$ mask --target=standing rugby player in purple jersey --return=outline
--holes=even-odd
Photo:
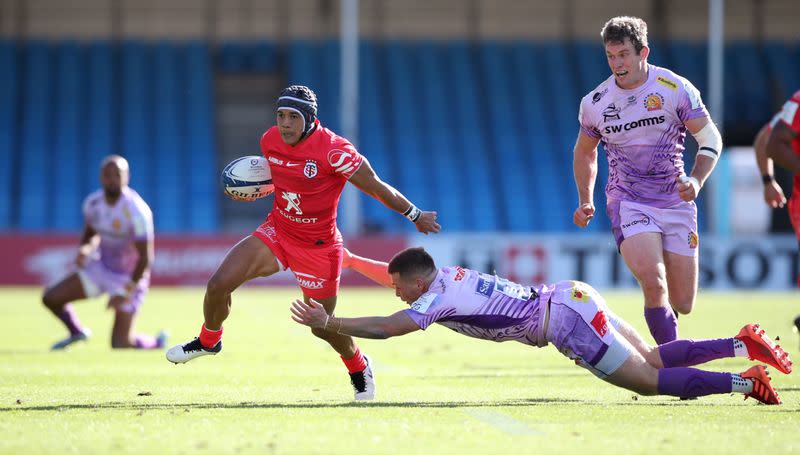
[[[573,215],[574,224],[585,228],[595,214],[593,195],[597,172],[598,144],[602,142],[608,160],[609,176],[606,188],[607,211],[618,248],[629,268],[638,281],[644,294],[645,316],[650,332],[658,344],[678,339],[676,312],[687,315],[694,306],[698,282],[698,247],[697,208],[694,201],[715,166],[722,148],[722,140],[705,107],[698,91],[688,80],[668,70],[648,63],[647,25],[642,19],[631,17],[614,17],[606,23],[601,33],[612,75],[582,99],[579,114],[580,129],[574,149],[574,174],[579,196],[579,204]],[[684,143],[687,129],[700,144],[694,167],[688,177],[685,172],[683,159]]]
[[[654,347],[647,344],[634,329],[611,310],[601,295],[588,284],[576,281],[563,281],[529,287],[495,276],[460,267],[437,268],[432,257],[423,248],[408,248],[394,256],[388,264],[352,255],[346,249],[344,265],[385,286],[393,287],[396,295],[411,307],[384,317],[340,318],[326,312],[323,306],[314,300],[294,302],[291,311],[296,322],[328,332],[365,338],[383,339],[425,329],[435,322],[466,336],[498,342],[515,341],[535,347],[553,344],[561,353],[607,382],[643,395],[665,395],[689,398],[715,394],[741,393],[766,404],[781,404],[780,398],[773,388],[764,366],[756,365],[740,374],[705,371],[690,367],[717,359],[733,357],[745,357],[766,363],[787,374],[792,372],[792,363],[787,353],[772,342],[758,325],[746,324],[735,337],[709,340],[678,340]]]
[[[98,296],[104,293],[109,295],[108,307],[116,311],[111,340],[111,348],[129,348],[148,349],[163,348],[167,336],[163,331],[157,337],[134,333],[134,327],[137,314],[149,289],[150,271],[154,253],[154,232],[152,211],[144,200],[129,185],[129,166],[127,160],[117,155],[111,155],[102,160],[100,178],[102,188],[92,193],[84,200],[83,209],[85,224],[76,259],[77,269],[45,291],[42,302],[68,328],[69,336],[53,345],[52,350],[61,350],[76,342],[88,339],[91,333],[79,321],[70,302]]]

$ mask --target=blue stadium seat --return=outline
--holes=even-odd
[[[383,79],[379,57],[381,50],[381,44],[368,41],[362,41],[360,55],[359,137],[357,145],[360,152],[365,155],[378,175],[391,184],[397,185],[398,178],[387,144],[387,134],[384,115],[387,104],[385,97],[385,89],[382,85]],[[403,220],[399,215],[384,207],[381,203],[366,195],[362,195],[361,200],[365,221],[370,229],[375,229],[383,231],[396,231],[400,229],[400,224]],[[401,192],[404,188],[398,188]]]
[[[517,43],[512,50],[509,68],[519,100],[516,104],[519,110],[519,116],[525,123],[518,129],[525,145],[524,156],[529,190],[536,203],[532,208],[534,218],[531,230],[537,232],[551,232],[566,228],[566,207],[573,205],[561,191],[562,181],[568,175],[560,166],[559,154],[571,153],[571,150],[562,150],[555,146],[555,138],[553,132],[549,127],[547,118],[550,114],[547,103],[543,98],[541,90],[545,89],[541,76],[542,72],[536,68],[540,61],[537,48],[531,43]]]
[[[782,42],[769,42],[764,45],[765,56],[769,65],[773,79],[770,85],[773,89],[773,95],[770,99],[770,113],[776,112],[779,108],[796,90],[800,89],[800,65],[798,62],[799,54],[795,57],[793,54],[794,48]]]
[[[186,70],[187,95],[182,108],[186,119],[186,139],[182,141],[180,150],[176,151],[183,159],[191,156],[191,171],[187,176],[187,187],[191,189],[191,195],[188,207],[188,226],[193,232],[212,233],[218,228],[218,193],[216,164],[215,127],[213,115],[214,99],[210,56],[207,45],[202,43],[193,43],[188,46],[188,63]],[[181,146],[186,144],[186,150]],[[182,200],[186,200],[185,195]]]
[[[113,153],[119,153],[114,147],[115,124],[119,114],[119,104],[116,100],[116,93],[114,81],[114,50],[111,44],[106,41],[89,44],[86,80],[86,101],[88,109],[85,159],[81,175],[80,193],[84,195],[99,187],[98,177],[101,160],[106,156]],[[131,170],[135,175],[139,170],[135,167]],[[130,165],[135,166],[135,162]]]
[[[85,133],[88,129],[85,120],[86,87],[83,72],[86,66],[86,55],[83,49],[73,42],[54,46],[55,66],[55,102],[51,107],[55,117],[53,143],[55,153],[50,154],[54,171],[49,190],[49,197],[52,202],[52,218],[48,224],[51,229],[64,231],[80,229],[83,223],[81,211],[83,176]]]
[[[583,94],[575,92],[576,83],[572,71],[543,71],[539,97],[548,109],[545,119],[548,131],[553,137],[553,145],[555,150],[556,166],[561,176],[572,176],[572,150],[579,127],[577,119],[580,100]],[[557,231],[578,229],[571,223],[573,207],[577,205],[578,198],[573,179],[561,177],[556,191],[562,194],[568,202],[561,206],[561,212],[549,222]],[[564,43],[554,42],[535,47],[542,59],[538,62],[545,68],[570,68]]]
[[[538,151],[524,150],[519,135],[513,133],[523,126],[518,121],[518,90],[511,84],[509,58],[505,45],[485,41],[481,46],[481,67],[484,71],[485,85],[478,90],[488,98],[486,105],[491,139],[487,153],[496,158],[491,160],[494,172],[495,190],[501,192],[503,205],[499,208],[506,218],[504,223],[509,230],[518,232],[529,231],[533,228],[535,216],[540,211],[537,197],[533,199],[528,180],[536,177],[530,171],[528,155]]]
[[[470,217],[466,216],[466,206],[465,195],[461,190],[467,186],[466,179],[470,168],[469,163],[464,161],[456,146],[453,131],[453,118],[450,106],[450,97],[442,95],[447,93],[450,81],[446,74],[443,56],[445,51],[442,46],[431,43],[419,43],[411,50],[419,59],[420,80],[426,81],[420,85],[417,97],[417,112],[424,120],[421,138],[422,148],[426,161],[424,165],[431,170],[432,178],[429,184],[432,190],[433,205],[425,208],[437,211],[441,225],[447,226],[448,231],[457,232],[465,230]],[[471,209],[480,214],[484,208],[472,206]]]
[[[278,70],[278,60],[277,51],[274,43],[269,41],[258,41],[252,45],[252,56],[251,67],[253,71],[260,72],[273,72]]]
[[[154,174],[154,184],[159,190],[149,202],[155,214],[155,225],[158,230],[164,232],[178,232],[185,229],[187,186],[184,181],[188,172],[175,172],[184,167],[188,158],[182,148],[185,143],[184,126],[181,117],[183,98],[183,83],[188,77],[184,53],[175,44],[161,43],[155,46],[155,74],[153,116],[154,123],[153,127],[154,139],[151,170]]]
[[[26,191],[20,192],[18,205],[20,212],[19,228],[23,231],[43,231],[52,223],[50,192],[45,189],[52,187],[53,168],[47,164],[52,156],[51,136],[42,132],[52,131],[51,114],[53,103],[52,77],[55,72],[51,47],[45,43],[33,41],[26,44],[26,62],[25,66],[26,82],[22,90],[23,96],[22,105],[25,106],[22,122],[20,177],[26,188],[40,188],[40,191]]]
[[[18,133],[17,112],[17,106],[21,104],[18,59],[18,51],[16,43],[3,40],[0,44],[0,159],[4,164],[0,169],[0,229],[8,229],[12,227],[15,220],[13,210],[15,192],[11,191],[20,183],[14,180],[15,174],[12,170],[18,168],[17,137]]]
[[[128,159],[131,167],[131,185],[151,206],[155,210],[154,204],[157,193],[156,181],[154,177],[155,160],[153,158],[154,136],[153,113],[155,108],[153,87],[155,74],[153,66],[152,51],[149,46],[138,42],[126,42],[122,44],[121,69],[119,76],[121,80],[121,97],[120,101],[121,117],[121,154]],[[161,214],[157,212],[153,214],[157,221]]]
[[[446,55],[450,75],[448,96],[452,112],[456,145],[462,160],[468,168],[464,175],[469,179],[465,186],[459,189],[466,204],[466,212],[470,218],[468,226],[471,230],[484,231],[494,231],[502,228],[500,195],[492,176],[488,144],[489,140],[485,135],[480,115],[483,101],[476,89],[478,85],[475,76],[479,71],[468,44],[463,42],[448,44]]]
[[[425,151],[420,132],[425,131],[424,126],[417,123],[423,119],[419,112],[419,93],[415,90],[418,86],[412,72],[415,64],[408,45],[394,42],[387,44],[386,53],[388,68],[388,78],[390,102],[388,104],[391,108],[391,130],[390,151],[397,157],[399,180],[397,184],[410,199],[420,207],[430,210],[435,207],[434,200],[429,183],[432,179],[426,160],[428,150]],[[409,226],[405,229],[414,229]]]

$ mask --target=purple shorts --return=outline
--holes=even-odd
[[[658,208],[629,201],[611,201],[607,206],[607,212],[612,225],[612,229],[618,249],[624,239],[646,232],[657,232],[662,234],[662,244],[665,251],[685,256],[697,257],[699,241],[697,226],[697,208],[694,202],[682,202],[667,208]]]
[[[112,297],[114,296],[125,295],[124,287],[130,280],[130,274],[124,273],[119,273],[108,270],[99,259],[90,259],[83,268],[79,268],[77,272],[83,286],[84,292],[88,298],[93,298],[105,293]],[[148,291],[149,287],[149,277],[145,277],[140,280],[139,284],[132,294],[127,302],[118,309],[127,313],[136,313],[144,302],[144,298]]]
[[[634,349],[630,344],[617,330],[619,319],[607,306],[602,296],[588,284],[577,281],[562,281],[557,283],[550,299],[548,324],[546,338],[552,344],[563,354],[600,378],[604,378],[616,371],[628,358]]]

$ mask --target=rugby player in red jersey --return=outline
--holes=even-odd
[[[766,166],[762,170],[762,175],[765,185],[775,185],[780,192],[780,187],[775,183],[771,170],[773,160],[794,174],[792,191],[788,204],[788,211],[791,222],[800,243],[800,90],[795,92],[791,98],[785,102],[780,112],[775,115],[767,127],[766,138],[761,140],[764,145]],[[794,319],[795,328],[800,332],[800,315]],[[759,152],[759,145],[757,136],[756,147],[757,157]],[[759,155],[759,166],[761,169],[762,161]],[[800,275],[797,282],[800,287]]]
[[[200,356],[220,353],[222,346],[223,323],[230,313],[232,292],[247,281],[289,269],[293,272],[306,300],[315,299],[332,315],[335,309],[343,257],[343,239],[336,226],[337,209],[341,192],[348,181],[389,208],[402,214],[415,224],[418,231],[426,234],[440,232],[436,212],[421,211],[396,189],[381,180],[369,163],[348,140],[323,127],[317,118],[317,99],[313,91],[305,86],[293,85],[283,90],[276,101],[276,126],[270,128],[261,138],[261,151],[270,164],[275,190],[273,208],[262,225],[232,248],[207,284],[204,302],[204,322],[198,338],[170,349],[166,356],[172,363],[183,363]],[[327,341],[340,356],[348,370],[357,400],[374,399],[375,387],[370,360],[363,355],[350,336],[312,329],[314,335]]]

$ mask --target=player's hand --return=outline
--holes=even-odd
[[[587,226],[593,217],[595,212],[595,206],[591,203],[583,203],[576,209],[573,215],[573,223],[579,227],[584,228]]]
[[[420,232],[427,235],[429,233],[437,233],[441,231],[441,226],[437,222],[437,212],[431,211],[422,211],[422,212],[419,218],[415,223],[415,228]]]
[[[782,189],[778,183],[774,181],[772,181],[764,185],[764,199],[767,204],[768,205],[773,208],[783,208],[787,201]]]
[[[352,254],[347,248],[343,248],[343,252],[342,269],[348,269],[351,267],[352,259],[353,255]]]
[[[683,201],[690,202],[696,199],[701,188],[699,181],[695,178],[681,174],[676,178],[677,182],[677,187],[680,197]]]
[[[312,328],[323,328],[328,320],[329,316],[323,306],[313,299],[309,299],[309,303],[305,303],[303,300],[297,299],[292,304],[291,310],[292,314],[292,318],[294,321]]]

